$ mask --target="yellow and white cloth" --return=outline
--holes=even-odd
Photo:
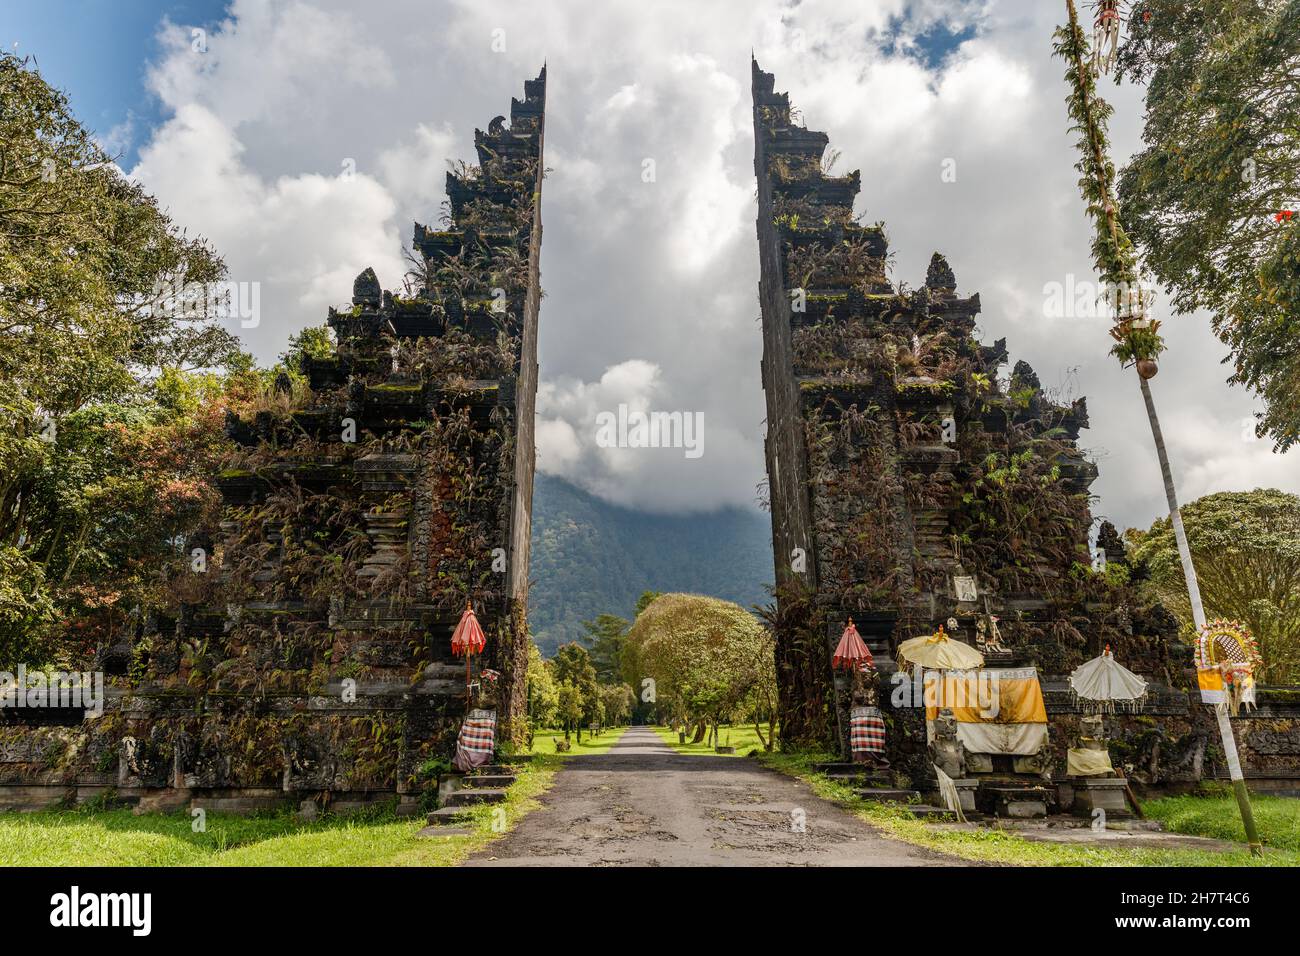
[[[1107,775],[1115,773],[1108,751],[1082,748],[1070,748],[1067,753],[1067,776],[1083,777]]]
[[[1234,716],[1242,703],[1253,709],[1256,705],[1256,687],[1253,673],[1239,666],[1231,674],[1231,680],[1225,680],[1224,668],[1211,667],[1199,668],[1197,673],[1202,702],[1211,705],[1228,704]]]
[[[926,710],[928,738],[933,738],[933,723],[940,709],[951,709],[956,722],[957,737],[968,752],[1025,756],[1038,753],[1047,738],[1047,714],[1036,667],[1022,668],[984,668],[965,671],[945,671],[933,678],[927,673]]]

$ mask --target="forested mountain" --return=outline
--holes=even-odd
[[[764,586],[773,580],[769,519],[763,512],[734,509],[687,516],[665,516],[639,512],[608,504],[563,480],[538,473],[534,490],[529,618],[533,636],[546,657],[559,645],[582,636],[581,622],[606,611],[631,619],[638,597],[646,590],[691,592],[725,599],[749,607],[769,600]]]

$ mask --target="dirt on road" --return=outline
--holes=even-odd
[[[572,756],[557,775],[553,788],[541,797],[542,808],[526,816],[516,829],[466,862],[467,866],[598,866],[602,865],[683,866],[930,866],[963,865],[962,861],[888,838],[868,824],[814,794],[807,785],[744,758],[677,754],[649,728],[633,727],[605,754]]]

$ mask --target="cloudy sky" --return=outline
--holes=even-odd
[[[437,222],[447,158],[472,158],[472,139],[547,62],[548,85],[538,465],[619,504],[662,513],[753,505],[764,462],[749,60],[751,49],[813,128],[825,130],[842,154],[836,171],[862,170],[858,212],[888,225],[896,280],[919,286],[932,251],[948,255],[962,293],[981,292],[983,339],[1007,337],[1013,361],[1024,357],[1064,398],[1087,394],[1093,426],[1082,437],[1101,467],[1097,512],[1121,525],[1146,525],[1163,510],[1163,493],[1135,378],[1109,359],[1105,319],[1053,314],[1047,289],[1090,281],[1088,238],[1064,111],[1062,66],[1050,59],[1050,36],[1065,4],[1040,0],[824,0],[505,2],[490,0],[199,0],[110,4],[89,0],[9,0],[0,42],[36,56],[47,77],[69,93],[74,108],[184,226],[210,239],[226,258],[233,280],[262,283],[262,320],[243,337],[260,359],[272,362],[292,332],[322,322],[327,306],[348,300],[353,276],[370,264],[389,287],[398,285],[412,221]],[[1219,490],[1274,486],[1300,492],[1300,461],[1249,439],[1250,395],[1224,385],[1223,349],[1200,316],[1166,322],[1169,349],[1154,385],[1184,499]],[[597,447],[595,417],[619,406],[704,413],[704,453]],[[1141,91],[1105,86],[1117,109],[1112,138],[1121,160],[1139,143]]]

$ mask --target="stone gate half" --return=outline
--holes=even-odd
[[[826,745],[844,737],[848,693],[831,669],[831,653],[850,615],[876,658],[893,769],[911,787],[933,782],[920,710],[891,705],[895,651],[900,641],[951,626],[957,639],[982,647],[989,666],[1036,667],[1042,680],[1053,745],[1042,770],[1064,775],[1064,750],[1079,736],[1078,716],[1064,675],[1106,646],[1153,685],[1140,714],[1108,718],[1112,756],[1138,780],[1153,783],[1187,782],[1220,772],[1212,720],[1194,698],[1190,648],[1178,639],[1178,623],[1161,605],[1144,603],[1130,583],[1123,549],[1113,528],[1103,524],[1100,542],[1109,553],[1110,568],[1096,572],[1088,545],[1091,523],[1089,487],[1098,471],[1075,444],[1088,419],[1084,398],[1063,406],[1044,392],[1032,367],[1017,361],[1004,385],[997,373],[1008,357],[1004,339],[988,346],[975,339],[980,296],[958,294],[956,276],[942,255],[934,254],[922,285],[911,291],[886,278],[887,243],[883,225],[861,226],[852,214],[861,174],[832,175],[823,161],[829,138],[792,120],[790,99],[755,62],[752,67],[763,342],[762,381],[767,403],[766,459],[777,586],[776,635],[780,717],[784,742]],[[1245,762],[1253,777],[1295,782],[1300,754],[1279,751],[1278,732],[1296,734],[1294,696],[1264,694],[1256,717],[1237,721]]]
[[[105,713],[94,720],[77,713],[27,711],[0,716],[0,806],[38,806],[106,793],[159,806],[191,804],[242,810],[312,799],[337,806],[398,798],[400,807],[413,810],[422,783],[449,754],[466,704],[464,663],[452,659],[449,638],[469,598],[489,639],[483,664],[501,673],[495,692],[502,736],[520,732],[526,694],[528,566],[533,475],[545,93],[545,69],[475,140],[478,162],[448,172],[445,229],[415,225],[410,272],[402,292],[386,291],[370,268],[356,278],[349,307],[328,312],[335,345],[304,353],[301,380],[284,373],[273,394],[226,423],[237,448],[216,480],[225,505],[220,526],[197,533],[185,548],[197,558],[177,582],[175,606],[148,609],[119,644],[100,649],[97,666],[109,675]]]

